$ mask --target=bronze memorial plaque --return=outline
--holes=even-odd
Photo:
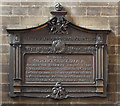
[[[26,55],[25,58],[25,82],[38,82],[36,83],[49,82],[47,83],[52,82],[75,82],[79,83],[83,82],[94,83],[94,77],[93,73],[94,69],[93,62],[93,56],[91,55],[57,55],[40,55],[32,54],[30,55]]]
[[[94,30],[81,27],[77,26],[66,20],[65,16],[67,13],[66,11],[62,11],[62,7],[59,3],[55,6],[56,11],[51,11],[53,18],[47,22],[41,25],[35,27],[24,29],[16,29],[6,28],[10,36],[10,94],[11,97],[21,96],[32,97],[37,97],[57,99],[63,99],[71,97],[91,97],[95,96],[106,97],[107,79],[107,44],[106,42],[107,36],[110,30]]]

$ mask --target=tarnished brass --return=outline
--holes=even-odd
[[[53,18],[47,22],[42,25],[35,27],[24,29],[12,29],[8,28],[7,30],[10,35],[10,52],[11,50],[10,57],[10,96],[13,97],[19,96],[38,97],[57,99],[64,99],[70,97],[90,97],[97,96],[104,97],[106,96],[107,80],[107,44],[106,42],[107,36],[110,30],[96,30],[88,29],[81,27],[77,26],[66,20],[65,16],[67,12],[62,10],[62,6],[58,3],[56,6],[56,11],[52,11]]]

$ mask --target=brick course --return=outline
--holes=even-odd
[[[87,15],[90,16],[100,16],[101,12],[101,8],[99,7],[88,7],[87,10]]]
[[[26,7],[14,7],[13,10],[13,15],[26,15],[27,13],[28,8]]]

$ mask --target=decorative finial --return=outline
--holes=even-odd
[[[55,10],[57,11],[61,11],[63,7],[62,6],[60,3],[57,3],[55,6]]]

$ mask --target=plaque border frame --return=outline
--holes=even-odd
[[[107,91],[107,76],[108,72],[107,63],[107,42],[106,44],[107,35],[112,31],[110,30],[96,30],[84,28],[73,24],[65,19],[65,15],[68,13],[65,11],[59,10],[61,7],[58,3],[56,7],[58,11],[52,11],[51,13],[53,16],[53,18],[47,22],[41,25],[34,27],[23,29],[25,28],[20,29],[12,28],[8,28],[6,29],[10,36],[10,68],[9,72],[10,86],[10,96],[13,97],[21,96],[32,97],[41,97],[46,98],[43,93],[40,95],[36,96],[33,94],[31,95],[32,92],[30,92],[26,94],[23,92],[24,88],[37,87],[42,87],[38,85],[24,85],[22,79],[23,81],[22,75],[21,77],[22,71],[21,72],[22,62],[22,48],[23,46],[28,44],[29,46],[29,43],[22,42],[21,35],[21,33],[35,31],[42,29],[46,27],[49,29],[50,34],[68,34],[70,33],[66,30],[68,26],[80,31],[86,32],[89,34],[95,34],[96,36],[96,42],[92,43],[90,42],[85,43],[75,42],[70,43],[70,45],[75,45],[75,44],[80,46],[81,45],[90,45],[95,46],[96,50],[96,56],[94,61],[96,61],[96,68],[96,85],[84,85],[84,87],[95,87],[96,90],[93,95],[92,93],[91,96],[88,92],[86,95],[78,96],[79,95],[69,96],[74,98],[79,97],[94,97],[92,96],[106,97]],[[53,43],[51,42],[52,43],[45,41],[47,42],[39,42],[39,44],[37,43],[36,45],[49,44],[49,45]],[[52,85],[42,85],[43,88],[43,86],[48,87],[48,86],[52,88],[55,84]],[[83,85],[79,85],[79,87],[83,87]],[[65,98],[61,98],[59,99],[63,99]],[[68,41],[67,44],[69,45]],[[34,42],[33,46],[35,44]],[[66,85],[62,86],[65,87],[65,86]],[[76,87],[78,86],[77,84]],[[57,29],[54,29],[55,28]]]

